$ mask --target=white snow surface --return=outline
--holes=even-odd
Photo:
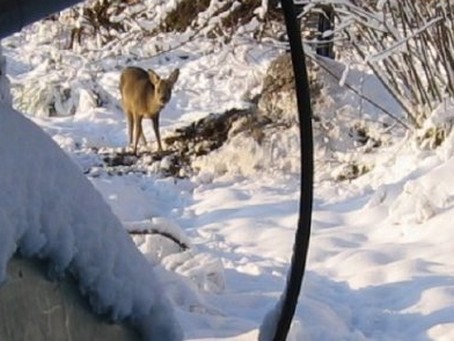
[[[27,254],[51,257],[57,271],[76,266],[79,273],[86,272],[86,286],[95,290],[95,296],[110,303],[119,318],[126,316],[137,307],[144,312],[154,300],[168,300],[155,293],[160,289],[174,306],[175,314],[187,340],[257,340],[259,326],[268,312],[274,308],[284,288],[292,250],[299,196],[299,157],[297,129],[276,131],[260,146],[247,136],[235,135],[221,148],[196,162],[201,171],[185,180],[160,177],[153,172],[112,176],[102,172],[89,179],[126,228],[149,227],[173,231],[191,245],[191,250],[180,253],[158,248],[163,243],[144,236],[134,236],[135,244],[152,266],[146,266],[97,193],[92,190],[80,172],[67,162],[60,166],[61,152],[39,134],[28,121],[10,110],[0,116],[2,171],[0,225],[2,230],[1,271],[16,247]],[[402,133],[400,126],[389,126],[390,118],[340,86],[350,83],[396,115],[403,115],[374,77],[347,64],[339,69],[350,71],[322,90],[322,98],[315,106],[316,113],[332,122],[316,132],[316,161],[315,192],[311,243],[303,289],[288,340],[454,340],[454,265],[451,254],[454,243],[454,186],[451,181],[454,164],[454,134],[449,133],[442,145],[434,150],[416,142],[418,133]],[[162,135],[166,136],[175,128],[211,113],[244,106],[244,95],[258,93],[267,65],[279,51],[269,43],[259,44],[237,36],[230,45],[220,46],[206,40],[197,40],[155,57],[148,50],[131,62],[108,50],[81,56],[48,43],[37,48],[38,40],[29,38],[44,31],[32,27],[28,31],[5,40],[3,51],[7,58],[15,105],[23,109],[46,108],[46,96],[33,103],[21,97],[33,83],[47,89],[44,74],[52,74],[52,85],[69,80],[73,110],[62,110],[59,117],[25,114],[54,139],[81,168],[94,157],[88,151],[90,147],[120,148],[127,144],[126,122],[119,106],[118,81],[121,67],[130,64],[152,67],[165,75],[176,66],[182,70],[171,101],[162,114]],[[349,143],[342,129],[350,121],[369,128],[369,134],[381,140],[380,147],[373,149]],[[436,110],[424,129],[452,123],[453,103],[449,101]],[[360,177],[347,181],[335,180],[350,162],[367,166],[369,171]],[[57,69],[42,63],[50,57],[65,54]],[[138,50],[145,44],[127,40],[121,51]],[[134,299],[119,295],[116,285],[123,285]],[[165,43],[175,47],[185,34],[176,36]],[[144,133],[154,141],[151,125],[147,125]],[[119,272],[123,278],[112,285],[108,282]],[[103,106],[96,106],[95,93],[103,98]],[[110,290],[102,291],[96,284],[101,280]],[[102,269],[93,263],[99,261],[108,267]],[[388,123],[384,129],[377,128],[380,122]],[[166,308],[162,314],[172,316],[171,310]],[[69,224],[77,228],[64,229]]]

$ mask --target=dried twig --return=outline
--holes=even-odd
[[[178,239],[170,233],[157,230],[158,229],[144,229],[146,230],[140,229],[142,230],[130,230],[127,232],[131,235],[159,235],[164,237],[170,240],[179,246],[182,251],[185,251],[191,248],[186,244],[182,241]]]

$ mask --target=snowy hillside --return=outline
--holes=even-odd
[[[255,96],[260,94],[268,66],[285,48],[285,44],[269,38],[255,39],[262,7],[257,8],[254,17],[228,39],[208,39],[219,19],[207,19],[221,7],[221,1],[211,1],[199,23],[180,33],[173,32],[144,36],[141,28],[153,29],[178,2],[146,0],[143,6],[154,6],[151,14],[136,4],[119,16],[137,14],[124,32],[114,32],[119,38],[102,42],[102,36],[68,48],[68,19],[62,16],[59,23],[48,19],[2,41],[2,51],[6,59],[14,107],[39,126],[65,151],[100,193],[132,236],[135,245],[156,270],[187,340],[256,340],[260,323],[279,298],[286,280],[296,225],[299,194],[299,139],[292,106],[287,106],[288,123],[267,126],[263,139],[232,129],[222,147],[200,156],[191,155],[190,170],[169,172],[175,164],[172,153],[159,157],[142,149],[138,159],[127,151],[127,122],[120,106],[119,79],[122,68],[131,65],[152,68],[166,77],[177,66],[181,73],[170,101],[161,114],[161,134],[164,140],[175,135],[176,131],[210,115],[251,108]],[[315,171],[313,227],[306,278],[288,340],[454,340],[454,263],[450,257],[454,236],[454,187],[451,180],[454,163],[454,135],[449,129],[440,143],[429,133],[441,126],[451,126],[454,118],[454,102],[448,99],[434,110],[421,129],[407,130],[378,108],[357,96],[344,85],[350,85],[399,117],[405,117],[402,109],[376,78],[364,68],[348,64],[345,59],[330,66],[340,82],[319,69],[316,80],[323,85],[314,98]],[[158,149],[150,122],[145,122],[144,130],[153,152]],[[166,233],[177,238],[180,244],[165,237]]]

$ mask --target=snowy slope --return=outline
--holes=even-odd
[[[181,339],[181,333],[168,301],[161,294],[162,288],[149,265],[136,249],[120,223],[98,193],[77,168],[49,137],[22,115],[3,104],[1,108],[0,151],[2,158],[0,185],[2,192],[0,199],[0,226],[2,235],[0,249],[0,282],[6,280],[6,266],[13,253],[18,252],[27,257],[37,257],[50,260],[51,272],[59,276],[68,270],[78,279],[81,289],[88,297],[95,311],[111,315],[114,320],[129,320],[136,325],[146,339],[161,337],[170,340]]]

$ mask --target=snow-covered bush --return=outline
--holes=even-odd
[[[453,100],[449,99],[437,107],[430,115],[421,128],[417,131],[416,138],[419,145],[422,149],[434,149],[442,145],[451,133],[454,122],[454,107]]]
[[[84,111],[95,108],[99,105],[99,95],[88,85],[84,85],[77,82],[65,81],[65,76],[62,74],[54,73],[54,78],[49,77],[44,79],[34,77],[20,84],[13,84],[12,92],[15,99],[14,103],[16,108],[20,111],[35,116],[45,117],[66,116],[74,115],[78,111]]]
[[[229,37],[238,31],[244,31],[244,27],[251,23],[250,27],[245,31],[251,31],[255,34],[261,32],[266,27],[274,27],[273,22],[280,21],[282,18],[274,6],[268,6],[266,1],[258,0],[237,1],[233,0],[224,1],[220,0],[178,0],[159,3],[158,8],[155,1],[149,0],[123,0],[119,1],[97,0],[90,0],[50,18],[53,22],[53,26],[59,25],[60,38],[64,40],[64,45],[69,49],[79,48],[83,50],[92,49],[100,49],[133,36],[140,39],[161,34],[167,32],[180,32],[191,31],[188,39],[193,39],[197,36],[216,38],[220,36]]]
[[[452,66],[454,55],[451,45],[454,40],[453,20],[454,10],[449,0],[437,1],[415,1],[409,0],[397,1],[389,0],[365,2],[354,0],[332,2],[335,13],[338,29],[327,33],[336,43],[336,53],[341,59],[345,57],[351,60],[352,53],[359,57],[359,63],[371,69],[381,82],[396,99],[406,114],[406,120],[413,128],[421,127],[425,119],[444,99],[446,93],[454,97],[454,74]],[[319,6],[327,5],[325,1],[315,0],[305,8],[305,14],[318,10]]]
[[[13,89],[13,94],[15,95],[16,99],[15,103],[18,110],[25,113],[32,113],[37,116],[47,117],[58,116],[66,116],[75,114],[76,105],[71,88],[63,85],[58,82],[47,82],[34,79],[33,80]]]

